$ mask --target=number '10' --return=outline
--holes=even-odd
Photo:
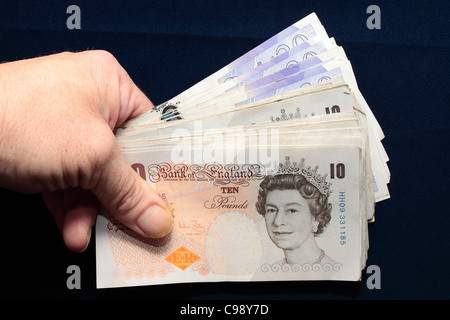
[[[345,177],[345,166],[343,163],[333,164],[335,163],[330,163],[330,178],[333,179],[335,178],[342,179]]]

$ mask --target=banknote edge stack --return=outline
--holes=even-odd
[[[116,138],[122,153],[132,167],[141,154],[156,154],[159,150],[172,149],[172,156],[167,162],[205,163],[212,159],[204,159],[205,150],[213,151],[219,146],[214,139],[214,134],[220,129],[238,136],[242,131],[247,133],[256,128],[258,133],[276,127],[286,145],[296,145],[296,139],[288,135],[295,133],[302,138],[298,145],[309,146],[309,141],[316,141],[319,135],[324,144],[335,141],[361,144],[364,176],[360,182],[360,187],[364,189],[364,213],[365,219],[361,219],[362,242],[360,270],[364,269],[369,247],[367,224],[375,221],[375,203],[391,198],[388,189],[390,173],[387,163],[389,159],[382,143],[384,134],[372,111],[358,88],[351,64],[342,47],[337,45],[335,39],[329,37],[316,14],[312,13],[175,97],[144,114],[127,122],[116,131]],[[187,136],[194,145],[188,158],[178,157],[182,152],[184,145],[179,143],[181,137]],[[105,230],[106,220],[97,224],[97,239],[104,239],[107,244]],[[99,251],[109,249],[97,244],[97,266],[106,263],[99,258]],[[329,135],[334,130],[343,136],[334,141]],[[97,279],[101,278],[104,268],[97,268]],[[147,180],[144,169],[134,167]],[[252,147],[249,143],[240,147],[248,150]],[[278,165],[289,159],[283,155]],[[99,287],[109,286],[100,282]],[[185,279],[188,283],[197,280]],[[130,285],[141,285],[138,281]],[[360,279],[356,276],[350,281]],[[336,168],[333,163],[333,175]],[[215,152],[207,152],[210,156]]]

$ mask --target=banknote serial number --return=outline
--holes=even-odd
[[[343,246],[347,244],[346,220],[346,196],[345,191],[341,191],[338,193],[339,213],[339,244]]]
[[[180,308],[180,315],[200,315],[210,317],[214,314],[235,315],[267,315],[269,312],[269,306],[262,304],[228,304],[223,307],[217,306],[199,306],[188,304]]]

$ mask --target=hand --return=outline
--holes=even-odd
[[[113,130],[126,120],[135,117],[153,107],[152,103],[137,87],[115,58],[106,51],[88,51],[79,53],[65,53],[8,63],[0,64],[0,186],[24,193],[41,192],[48,209],[53,215],[67,247],[75,251],[83,251],[88,245],[92,228],[99,210],[102,206],[117,219],[133,230],[146,237],[162,237],[171,231],[172,219],[165,209],[165,203],[151,187],[125,162],[118,149]]]

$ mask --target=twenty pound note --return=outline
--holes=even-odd
[[[359,280],[364,265],[367,246],[366,223],[362,182],[365,174],[360,147],[353,145],[331,145],[318,148],[306,146],[286,146],[281,148],[277,160],[269,163],[175,163],[167,160],[171,157],[163,150],[132,153],[125,155],[131,165],[167,202],[168,209],[174,218],[173,231],[162,239],[146,239],[134,233],[113,218],[99,216],[96,226],[97,286],[101,288],[189,282],[299,280]]]

